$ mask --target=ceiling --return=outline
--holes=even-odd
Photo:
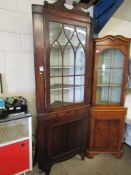
[[[124,2],[122,4],[117,10],[113,16],[114,17],[125,20],[131,22],[131,0],[124,0]]]

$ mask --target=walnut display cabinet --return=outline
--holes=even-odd
[[[122,156],[122,148],[123,136],[124,122],[127,109],[124,106],[125,92],[126,88],[127,76],[128,60],[129,44],[128,40],[124,37],[120,36],[109,36],[102,37],[95,40],[95,49],[94,58],[95,56],[94,65],[93,87],[92,98],[92,106],[90,110],[90,127],[88,149],[87,153],[88,157],[92,157],[99,153],[109,153],[113,154],[118,158]]]
[[[92,68],[92,51],[93,47],[92,36],[92,20],[87,13],[83,12],[78,3],[74,3],[73,9],[67,9],[64,1],[59,0],[52,4],[46,3],[43,5],[32,5],[33,18],[34,40],[35,62],[36,91],[37,111],[36,151],[37,153],[36,157],[37,159],[39,168],[48,174],[50,170],[51,165],[55,163],[71,157],[77,154],[81,154],[83,159],[86,153],[87,141],[88,116],[91,98]]]

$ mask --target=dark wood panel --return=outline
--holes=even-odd
[[[78,148],[80,148],[82,144],[82,134],[83,134],[82,130],[83,128],[82,123],[82,119],[79,120],[78,120],[71,122],[67,123],[66,128],[66,151],[68,151]]]
[[[48,155],[49,159],[53,161],[59,158],[60,159],[66,155],[70,155],[69,154],[74,152],[75,155],[76,153],[76,151],[80,153],[87,151],[86,150],[86,145],[85,147],[86,141],[85,143],[86,138],[87,124],[87,119],[88,115],[87,113],[87,109],[77,109],[74,111],[75,110],[71,110],[64,112],[64,111],[58,114],[59,118],[58,116],[57,122],[50,124],[47,129],[48,134],[47,139],[48,137],[48,145],[47,143]],[[66,116],[65,114],[67,114],[67,118]],[[77,115],[77,116],[75,115],[76,113]]]

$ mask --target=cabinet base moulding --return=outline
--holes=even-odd
[[[93,158],[97,155],[100,154],[111,154],[117,158],[119,159],[122,158],[123,154],[123,150],[118,151],[120,152],[99,152],[91,151],[87,151],[87,154],[86,154],[88,158],[92,159]]]

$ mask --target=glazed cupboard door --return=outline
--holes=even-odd
[[[122,83],[123,71],[124,67],[124,63],[125,57],[123,53],[120,49],[110,48],[112,49],[106,49],[99,55],[98,62],[97,82],[96,97],[96,104],[120,104],[121,97]]]
[[[125,48],[123,47],[111,47],[107,46],[103,47],[104,46],[99,46],[97,47],[96,48],[95,72],[94,75],[93,92],[94,90],[93,97],[93,104],[99,106],[97,105],[104,106],[102,105],[109,106],[121,106],[123,103],[124,105],[124,94],[126,86],[126,82],[127,78],[126,76],[127,60],[127,52]]]
[[[57,108],[65,107],[71,105],[75,105],[87,103],[86,96],[86,90],[90,84],[88,84],[87,79],[88,75],[86,70],[87,60],[86,58],[87,54],[87,35],[89,32],[89,28],[87,24],[86,25],[79,23],[77,26],[77,23],[73,24],[72,21],[66,21],[66,23],[61,22],[61,20],[59,19],[52,20],[51,18],[48,18],[47,22],[49,30],[48,36],[49,38],[49,46],[47,58],[46,63],[47,61],[47,89],[47,107],[49,111],[54,109]]]

